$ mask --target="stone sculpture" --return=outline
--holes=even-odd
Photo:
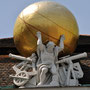
[[[37,65],[39,69],[38,73],[39,71],[40,73],[40,79],[38,85],[43,85],[46,78],[46,74],[48,71],[49,69],[52,75],[52,79],[50,85],[56,85],[54,86],[59,85],[58,77],[58,73],[56,67],[55,62],[57,59],[59,51],[60,52],[64,49],[64,45],[63,42],[65,38],[64,39],[64,35],[61,36],[60,41],[60,46],[55,46],[55,44],[53,42],[49,41],[46,45],[46,47],[42,42],[41,33],[39,32],[37,32],[38,41],[37,42],[37,53],[39,57],[38,61],[40,62],[40,61],[42,62]]]
[[[21,87],[23,88],[35,86],[76,86],[80,85],[78,81],[78,79],[83,77],[83,72],[81,68],[79,63],[78,62],[74,63],[73,64],[73,60],[85,57],[87,57],[87,53],[83,53],[78,55],[72,56],[69,55],[67,56],[62,57],[58,59],[58,55],[60,51],[61,52],[64,48],[64,39],[65,39],[64,35],[61,35],[60,39],[60,43],[59,46],[55,46],[55,44],[51,41],[49,41],[45,46],[42,41],[41,32],[37,32],[36,37],[37,35],[38,40],[37,41],[37,52],[32,54],[31,56],[26,58],[27,57],[24,57],[12,54],[9,54],[9,56],[23,61],[17,65],[13,66],[13,68],[16,73],[16,75],[11,75],[9,76],[13,78],[13,83],[21,88]]]

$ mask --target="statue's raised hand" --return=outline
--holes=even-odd
[[[65,36],[63,35],[61,35],[60,40],[64,40],[63,41],[65,40]]]
[[[38,31],[36,34],[36,35],[38,38],[41,37],[41,32]]]

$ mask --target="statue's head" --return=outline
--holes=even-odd
[[[55,43],[51,41],[49,41],[46,46],[48,50],[53,50],[55,46]]]

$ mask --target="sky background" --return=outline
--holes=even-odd
[[[54,1],[59,3],[63,5],[71,11],[75,17],[78,24],[79,29],[79,33],[82,34],[89,34],[90,36],[90,0],[0,0],[0,38],[4,38],[13,37],[13,30],[15,22],[17,17],[23,9],[27,7],[29,5],[36,2],[41,1]]]

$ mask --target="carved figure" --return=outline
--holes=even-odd
[[[42,42],[41,32],[40,34],[40,32],[36,32],[38,33],[36,34],[38,39],[37,42],[37,50],[36,54],[34,53],[29,57],[24,57],[12,54],[9,54],[9,57],[16,58],[17,60],[21,60],[22,62],[18,64],[13,66],[13,70],[17,73],[15,75],[11,75],[9,76],[13,78],[13,83],[18,86],[20,87],[18,88],[24,88],[24,87],[26,88],[32,86],[44,86],[42,85],[51,86],[78,86],[80,85],[78,79],[83,77],[84,74],[81,68],[79,63],[77,62],[73,63],[73,60],[79,59],[85,57],[87,57],[87,53],[85,52],[77,55],[71,56],[70,55],[62,57],[58,59],[58,56],[59,52],[63,51],[64,47],[64,39],[65,39],[64,35],[61,35],[59,42],[59,46],[55,46],[55,43],[51,41],[49,41],[45,46]]]
[[[39,58],[38,61],[39,62],[37,66],[39,68],[39,72],[40,78],[38,85],[42,85],[46,82],[44,82],[46,78],[46,74],[48,71],[49,69],[52,75],[52,79],[50,85],[56,85],[54,86],[59,85],[58,77],[58,73],[55,63],[57,59],[58,53],[62,51],[64,48],[64,43],[63,42],[65,38],[63,34],[60,39],[60,40],[59,44],[60,42],[59,46],[55,46],[55,44],[51,41],[48,42],[46,46],[42,43],[42,39],[41,34],[40,32],[37,32],[37,38],[38,36],[37,45],[37,53]]]

